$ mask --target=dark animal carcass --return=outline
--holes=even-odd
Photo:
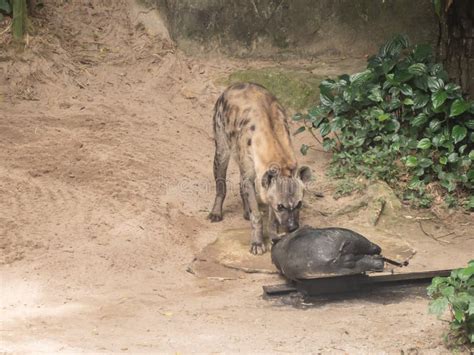
[[[282,274],[290,280],[315,278],[330,274],[344,275],[361,273],[367,271],[382,271],[384,267],[384,258],[380,255],[381,248],[356,232],[341,228],[326,228],[318,229],[305,226],[275,242],[272,248],[272,261]]]

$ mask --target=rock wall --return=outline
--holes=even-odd
[[[395,33],[407,33],[413,42],[435,42],[437,35],[437,22],[431,0],[196,0],[147,0],[147,2],[154,1],[167,23],[171,36],[183,50],[193,54],[216,51],[236,56],[311,55],[325,54],[334,55],[362,55],[371,53]]]
[[[451,77],[454,77],[458,83],[466,92],[470,94],[471,99],[474,99],[474,0],[457,0],[451,4],[448,10],[441,13],[441,34],[439,50],[439,55]]]

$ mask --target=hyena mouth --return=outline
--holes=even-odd
[[[280,226],[279,231],[280,233],[277,235],[282,235],[280,234],[286,235],[291,233],[299,229],[299,225],[294,225],[296,226]]]
[[[289,234],[290,233],[291,233],[295,231],[300,227],[297,226],[295,226],[287,229]]]

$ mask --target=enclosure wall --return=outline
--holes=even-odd
[[[216,51],[236,56],[303,55],[327,54],[332,55],[363,55],[372,53],[380,44],[395,33],[407,33],[413,42],[436,42],[438,30],[431,0],[267,0],[154,0],[160,11],[167,20],[171,34],[181,48],[192,54]]]

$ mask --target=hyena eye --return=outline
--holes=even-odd
[[[300,209],[302,206],[302,201],[299,201],[297,205],[296,204],[295,209]]]
[[[278,204],[277,209],[279,211],[283,211],[285,208],[283,204]]]

